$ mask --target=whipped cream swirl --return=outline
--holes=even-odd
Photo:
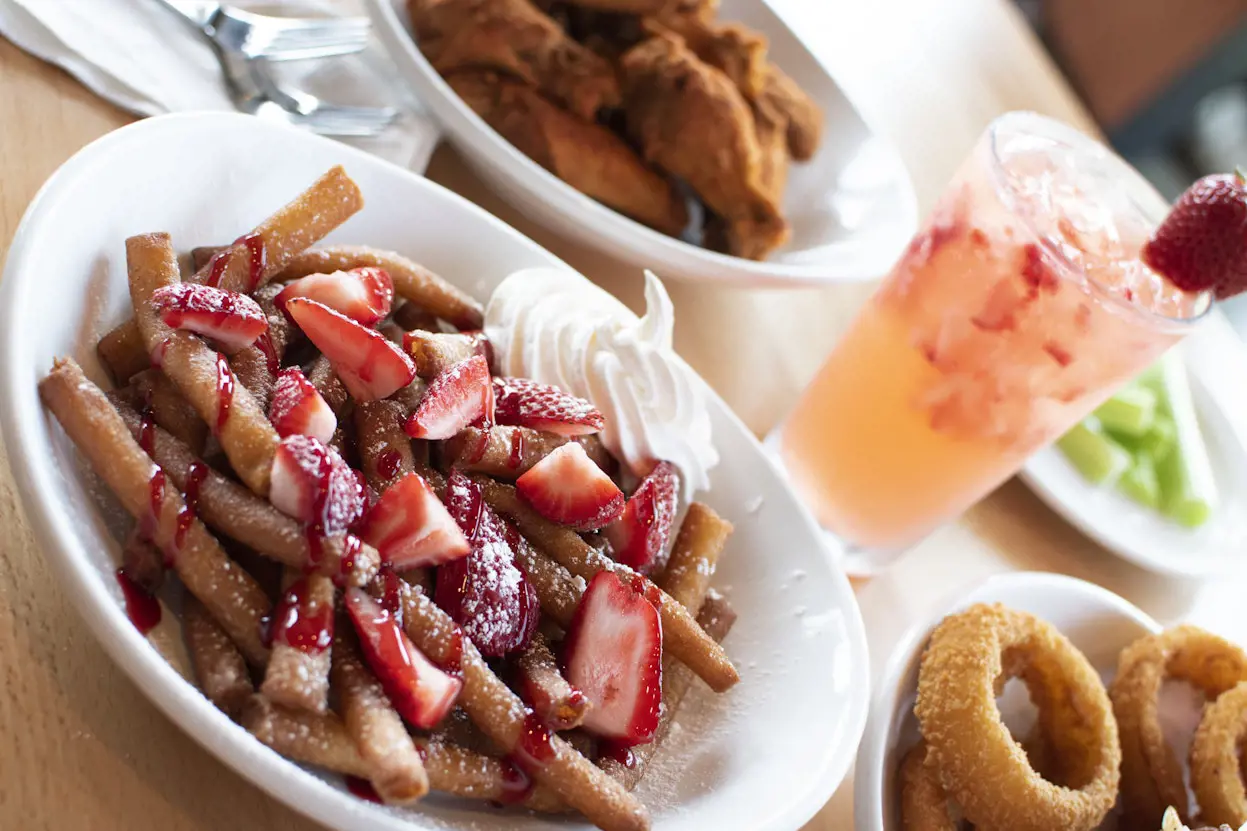
[[[511,274],[495,290],[485,310],[485,330],[493,346],[498,368],[503,375],[525,377],[556,386],[593,403],[603,414],[607,423],[601,437],[609,450],[640,477],[658,460],[674,463],[681,471],[685,501],[709,485],[708,473],[720,460],[712,442],[705,385],[672,349],[674,314],[671,300],[657,276],[646,271],[646,314],[640,319],[615,298],[572,271],[534,267]]]

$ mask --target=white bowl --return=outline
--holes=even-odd
[[[853,104],[803,44],[763,0],[723,0],[719,19],[743,23],[767,36],[770,57],[825,109],[824,142],[811,162],[792,164],[783,209],[793,228],[792,240],[761,263],[716,253],[661,234],[585,196],[517,151],[462,102],[421,54],[412,38],[405,0],[367,0],[377,34],[418,99],[429,109],[476,172],[505,198],[544,225],[633,264],[650,267],[664,277],[753,285],[806,285],[874,279],[890,267],[917,227],[917,210],[913,186],[895,150],[867,126]]]
[[[899,642],[886,665],[857,760],[854,797],[855,831],[901,831],[896,773],[904,754],[918,739],[918,726],[912,711],[916,695],[920,659],[932,629],[947,615],[976,603],[998,603],[1033,614],[1053,624],[1081,650],[1106,680],[1114,676],[1120,651],[1140,637],[1161,631],[1161,626],[1147,614],[1119,596],[1093,584],[1065,576],[1045,573],[1025,572],[991,577],[951,603],[940,608],[929,620],[913,627]],[[1009,705],[1010,691],[1006,691],[1001,710],[1009,720]]]
[[[388,809],[350,797],[336,777],[324,777],[283,760],[221,714],[189,683],[176,620],[171,614],[149,642],[128,622],[113,575],[119,544],[107,527],[120,511],[83,469],[70,442],[40,405],[35,386],[58,355],[72,355],[97,379],[103,377],[93,353],[97,336],[128,314],[123,239],[135,233],[166,229],[180,249],[234,239],[335,164],[343,164],[362,189],[368,206],[329,241],[364,243],[402,251],[484,298],[510,271],[527,266],[563,266],[555,257],[467,201],[413,174],[344,145],[245,115],[204,113],[151,118],[110,134],[79,152],[51,178],[31,205],[14,239],[0,290],[0,419],[15,478],[36,535],[71,599],[107,651],[160,709],[220,759],[288,805],[336,829],[468,828],[481,829],[584,828],[583,822],[512,814],[453,799],[432,798],[409,810]],[[833,792],[852,762],[866,717],[868,664],[862,621],[847,580],[822,549],[819,530],[761,452],[756,440],[712,392],[708,408],[722,458],[705,500],[737,525],[715,583],[729,593],[740,618],[725,646],[741,668],[741,685],[719,698],[698,687],[683,711],[677,758],[662,759],[641,794],[652,807],[657,827],[791,831],[815,813]],[[757,798],[783,792],[783,800]]]

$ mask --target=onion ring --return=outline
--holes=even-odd
[[[1174,806],[1183,822],[1190,824],[1192,816],[1181,763],[1165,740],[1158,716],[1158,696],[1166,679],[1182,679],[1201,689],[1211,700],[1247,679],[1247,654],[1240,647],[1197,627],[1184,625],[1139,640],[1127,647],[1120,656],[1117,675],[1110,687],[1110,696],[1119,728],[1122,752],[1121,781],[1122,805],[1131,827],[1159,827],[1167,807]]]
[[[948,617],[936,627],[921,663],[915,713],[944,789],[977,828],[1007,828],[1011,831],[1089,831],[1099,824],[1116,803],[1121,753],[1110,701],[1097,672],[1077,648],[1049,624],[1030,615],[1000,606],[980,604]],[[1013,675],[1023,678],[1039,711],[1039,727],[1059,762],[1067,787],[1045,780],[1031,765],[1026,754],[1003,723],[995,699],[1000,686]]]
[[[1200,810],[1200,821],[1214,825],[1225,824],[1237,828],[1247,822],[1247,792],[1242,779],[1239,750],[1247,736],[1247,683],[1241,683],[1232,689],[1223,693],[1205,709],[1193,741],[1190,754],[1191,782]]]
[[[949,810],[950,804],[939,778],[938,771],[927,762],[927,746],[921,739],[905,756],[899,769],[899,785],[901,797],[901,824],[903,831],[958,831],[958,827]]]

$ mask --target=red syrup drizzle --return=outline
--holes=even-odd
[[[162,613],[159,601],[125,574],[122,569],[117,569],[115,576],[123,594],[127,616],[138,631],[145,635],[158,625],[161,619]]]
[[[193,460],[188,468],[184,496],[185,503],[177,518],[177,523],[174,541],[174,547],[179,550],[184,543],[185,537],[197,516],[197,510],[200,488],[209,471],[208,467],[199,460]]]
[[[504,805],[509,805],[523,802],[532,792],[534,784],[530,776],[509,758],[500,759],[502,774],[502,782],[498,802]]]
[[[398,450],[391,448],[383,451],[378,457],[376,465],[378,475],[385,479],[393,478],[397,473],[402,460],[401,455]]]
[[[248,293],[255,291],[259,286],[267,266],[267,251],[263,237],[258,233],[251,233],[239,238],[238,243],[245,245],[248,249],[250,257],[250,267]]]
[[[401,629],[403,626],[403,614],[400,579],[397,574],[389,564],[383,564],[379,572],[382,589],[381,605],[391,616]]]
[[[347,789],[350,793],[358,798],[371,802],[382,804],[382,800],[372,785],[368,780],[353,776],[347,775],[345,778],[345,784]]]
[[[332,640],[332,609],[326,606],[309,613],[307,599],[308,585],[306,579],[300,579],[291,584],[284,592],[272,614],[267,637],[270,642],[280,642],[306,653],[321,653],[328,648]]]
[[[530,709],[525,716],[522,733],[512,755],[515,761],[528,769],[543,767],[547,763],[554,758],[555,753],[550,730]]]
[[[461,629],[455,627],[450,636],[450,643],[447,648],[445,658],[438,664],[440,669],[450,675],[462,678],[463,674],[464,635]]]
[[[222,353],[217,353],[217,384],[218,410],[215,433],[219,435],[224,428],[230,417],[235,388],[235,381],[226,357]]]
[[[525,440],[522,432],[519,428],[513,429],[510,445],[510,454],[508,460],[508,466],[513,470],[519,468],[523,458],[525,446]]]
[[[276,375],[280,370],[280,361],[277,354],[269,332],[265,331],[255,340],[255,345],[265,357],[267,369],[271,375]]]
[[[636,758],[631,747],[625,743],[614,741],[603,741],[599,746],[599,754],[604,758],[610,759],[628,769],[633,769],[636,765]]]
[[[147,540],[154,541],[159,521],[160,513],[163,505],[166,482],[166,476],[163,470],[157,466],[149,481],[149,510],[146,516],[140,519],[139,535]]]
[[[214,254],[208,264],[208,275],[205,281],[206,285],[213,287],[218,287],[229,264],[228,249]]]
[[[358,556],[362,548],[362,543],[358,537],[349,534],[344,537],[339,568],[339,577],[343,580],[353,574],[356,567]]]

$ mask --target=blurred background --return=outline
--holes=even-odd
[[[1192,181],[1203,175],[1247,166],[1247,0],[1017,0],[1019,6],[1115,147],[1172,200]],[[1241,332],[1247,325],[1247,302],[1240,298],[1225,309]]]

